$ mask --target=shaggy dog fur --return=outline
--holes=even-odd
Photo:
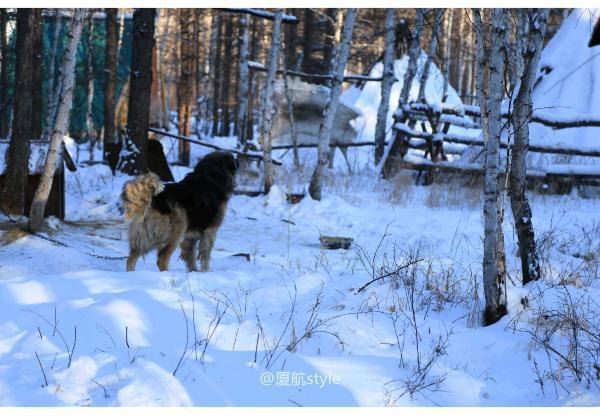
[[[122,194],[126,215],[131,221],[129,228],[130,253],[127,262],[127,270],[133,272],[138,258],[154,249],[158,250],[158,266],[161,271],[168,270],[169,260],[178,244],[181,248],[181,258],[185,261],[188,271],[197,271],[196,263],[198,242],[200,242],[201,271],[210,271],[210,256],[217,232],[223,220],[228,202],[235,185],[235,173],[238,166],[237,161],[232,153],[219,151],[208,154],[200,161],[192,172],[179,182],[162,185],[158,177],[152,173],[142,175],[126,183]]]

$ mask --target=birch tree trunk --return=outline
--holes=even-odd
[[[51,189],[54,175],[58,163],[62,162],[61,154],[63,139],[67,132],[70,112],[72,105],[75,62],[77,47],[86,15],[88,9],[75,9],[68,41],[62,65],[63,80],[56,117],[41,179],[34,196],[30,210],[28,227],[30,231],[35,232],[41,230],[45,208]]]
[[[215,41],[215,53],[212,70],[213,74],[213,106],[212,113],[213,121],[211,135],[215,136],[219,135],[219,125],[220,117],[219,113],[220,105],[220,93],[222,82],[221,54],[222,38],[222,17],[218,14],[214,17],[217,30]]]
[[[477,44],[478,66],[478,98],[482,112],[482,125],[485,143],[484,148],[485,161],[484,166],[484,240],[483,269],[483,281],[486,304],[485,315],[485,324],[489,325],[498,321],[506,312],[506,291],[502,227],[501,223],[502,213],[500,207],[500,196],[498,188],[498,178],[500,162],[499,148],[501,121],[501,104],[503,96],[504,60],[504,17],[505,9],[492,9],[491,24],[491,48],[486,48],[482,31],[484,31],[479,10],[474,8],[476,30],[478,31]],[[484,61],[489,56],[489,72],[485,72]],[[489,75],[487,87],[485,83],[485,77]]]
[[[86,128],[89,147],[90,160],[94,160],[94,148],[96,143],[97,137],[94,131],[93,116],[94,81],[93,72],[93,42],[94,20],[91,15],[88,18],[87,35],[85,39],[87,48],[86,65],[87,93],[86,91],[87,99]]]
[[[387,117],[389,110],[389,104],[391,89],[395,79],[394,67],[394,63],[396,19],[396,9],[387,8],[386,12],[385,29],[386,33],[384,58],[383,65],[383,79],[381,85],[381,98],[377,114],[377,119],[375,131],[375,165],[379,164],[379,162],[383,155],[385,147],[386,132],[387,124]]]
[[[438,8],[434,12],[434,24],[432,30],[428,53],[428,55],[422,71],[419,83],[420,83],[419,91],[418,96],[418,101],[425,102],[425,94],[427,82],[428,82],[431,64],[434,61],[438,46],[439,34],[438,34],[442,16],[443,10]]]
[[[272,36],[272,43],[268,58],[267,71],[267,76],[261,100],[261,121],[259,141],[262,147],[264,156],[264,183],[265,193],[269,193],[271,187],[274,183],[274,176],[271,152],[271,135],[273,111],[273,106],[272,99],[274,88],[276,72],[281,45],[281,29],[283,12],[281,9],[277,9],[274,20]]]
[[[222,72],[223,76],[222,89],[222,102],[223,114],[221,136],[229,136],[230,134],[231,115],[230,86],[234,83],[231,76],[233,41],[233,26],[234,16],[230,14],[226,17],[224,43],[224,67]]]
[[[248,64],[249,58],[249,32],[250,16],[244,14],[240,16],[241,34],[239,41],[240,60],[239,77],[239,103],[236,126],[236,134],[238,142],[238,147],[241,147],[246,141],[245,133],[246,129],[248,109],[249,81],[249,68]]]
[[[17,12],[16,57],[15,80],[15,94],[13,106],[12,135],[8,151],[8,155],[4,185],[0,195],[1,199],[0,204],[7,213],[21,216],[24,212],[25,200],[27,185],[29,154],[29,145],[31,136],[32,104],[32,77],[31,70],[33,55],[33,27],[35,20],[32,9],[19,8]]]
[[[218,11],[212,10],[211,30],[209,46],[208,65],[207,90],[210,84],[212,90],[208,94],[208,99],[206,102],[206,106],[205,127],[204,134],[207,135],[212,131],[214,136],[214,124],[216,120],[214,113],[216,108],[215,104],[218,86],[217,65],[217,42],[220,35],[220,16]],[[213,120],[213,124],[209,123]]]
[[[417,66],[417,62],[421,52],[420,43],[421,34],[423,30],[425,17],[427,13],[427,9],[417,9],[413,30],[411,32],[411,41],[408,56],[408,62],[407,69],[404,75],[402,88],[399,98],[398,109],[399,113],[394,116],[394,123],[405,122],[403,107],[407,104],[412,84],[416,74]],[[381,172],[385,178],[393,171],[398,156],[403,157],[406,153],[408,149],[405,136],[401,132],[396,132],[392,141],[386,150],[382,159]]]
[[[324,109],[318,136],[318,160],[309,185],[309,193],[312,198],[316,200],[321,200],[322,190],[322,179],[323,171],[328,162],[328,157],[330,146],[331,131],[338,105],[341,92],[341,88],[350,50],[355,19],[357,14],[357,8],[352,8],[347,10],[343,26],[341,43],[337,54],[336,63],[331,84],[331,88],[330,97]]]
[[[522,58],[524,65],[519,88],[513,111],[513,126],[515,130],[515,134],[510,171],[509,196],[517,233],[522,272],[522,281],[523,285],[538,279],[541,275],[532,222],[532,211],[525,193],[526,171],[526,160],[529,144],[529,124],[533,110],[531,94],[536,78],[536,74],[545,33],[549,9],[539,9],[534,11],[529,11],[531,23]]]

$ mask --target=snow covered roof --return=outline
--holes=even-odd
[[[589,48],[587,45],[596,21],[600,16],[600,9],[574,9],[564,21],[558,31],[543,50],[538,68],[538,78],[532,94],[534,111],[550,116],[559,116],[563,118],[577,119],[584,115],[600,119],[600,46]],[[583,127],[557,130],[537,124],[530,124],[531,141],[537,144],[568,145],[586,148],[597,148],[600,144],[600,128]]]

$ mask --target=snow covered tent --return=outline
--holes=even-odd
[[[352,123],[358,133],[357,141],[374,141],[377,113],[381,97],[381,82],[367,81],[362,88],[353,86],[343,94],[341,100],[345,103],[352,105],[363,114],[356,119]],[[403,84],[404,76],[408,66],[408,54],[394,62],[394,72],[397,80],[392,87],[390,97],[390,104],[386,123],[387,141],[391,139],[393,116],[398,107],[398,103]],[[442,73],[435,63],[431,63],[425,93],[426,102],[433,105],[441,103],[443,94],[444,78]],[[410,102],[417,100],[420,87],[420,78],[428,55],[422,50],[417,63],[417,71],[410,90],[409,97]],[[462,102],[457,92],[452,86],[448,84],[446,103],[458,109],[462,108]],[[351,150],[361,162],[372,165],[373,157],[373,152],[371,148],[363,148]],[[383,62],[378,62],[369,73],[369,77],[381,77],[383,72]],[[452,126],[449,133],[473,135],[473,131],[462,128]],[[421,155],[420,151],[412,150],[408,153],[417,153]],[[458,145],[458,150],[467,147]]]
[[[583,117],[600,118],[600,46],[589,48],[588,45],[595,23],[600,16],[600,9],[574,9],[564,21],[554,36],[543,49],[538,68],[538,77],[532,93],[534,112],[548,119],[554,119],[557,115],[563,119],[579,119]],[[530,133],[531,145],[540,145],[569,146],[581,149],[600,149],[600,128],[580,127],[557,130],[535,123],[530,125]],[[581,157],[532,153],[529,164],[539,166],[550,163],[575,163],[600,164],[600,159],[591,157]]]

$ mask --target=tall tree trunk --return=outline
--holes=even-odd
[[[285,68],[289,70],[297,70],[296,66],[297,62],[298,54],[296,54],[298,24],[289,24],[285,26]],[[287,9],[287,13],[295,15],[296,9]]]
[[[215,41],[215,54],[212,68],[213,82],[213,106],[212,113],[213,121],[211,135],[215,136],[219,135],[219,126],[220,118],[219,111],[221,103],[221,97],[220,97],[222,81],[221,55],[222,37],[222,15],[216,14],[214,18],[216,27],[217,29]]]
[[[128,133],[122,159],[119,163],[120,170],[131,175],[137,175],[148,171],[148,135],[150,99],[152,80],[152,55],[154,43],[154,24],[156,9],[148,8],[134,10],[133,17],[133,35],[131,59],[130,82],[127,123]]]
[[[48,93],[47,98],[45,112],[44,135],[46,137],[48,136],[53,128],[53,125],[57,100],[57,85],[59,81],[56,75],[56,62],[62,24],[61,14],[59,9],[54,9],[53,33],[52,40],[52,47],[50,51],[49,65],[47,71],[49,75]]]
[[[28,172],[29,146],[31,135],[32,107],[32,70],[35,16],[32,9],[20,8],[17,12],[17,31],[16,48],[15,91],[13,107],[12,138],[9,146],[6,173],[3,189],[1,195],[2,199],[1,206],[9,214],[22,215],[24,210]]]
[[[306,73],[315,73],[313,62],[313,54],[315,27],[315,23],[314,10],[308,9],[304,9],[303,30],[303,48],[302,71]]]
[[[436,56],[438,46],[439,34],[439,28],[442,18],[443,9],[434,9],[434,22],[431,35],[428,54],[427,58],[422,70],[420,80],[420,84],[418,96],[418,101],[425,102],[426,98],[425,97],[426,86],[429,79],[431,65],[434,61]]]
[[[318,161],[310,181],[309,190],[310,196],[316,200],[321,200],[322,190],[322,177],[323,171],[328,161],[329,146],[334,119],[337,111],[343,78],[347,63],[350,50],[355,19],[357,14],[357,8],[352,8],[347,10],[343,27],[341,43],[337,55],[335,68],[331,85],[330,97],[324,109],[318,137]]]
[[[226,18],[224,45],[224,62],[222,90],[223,123],[221,134],[223,136],[230,136],[231,112],[230,87],[232,83],[231,77],[233,41],[233,24],[234,16],[229,14]]]
[[[396,9],[386,9],[385,31],[386,29],[385,47],[383,67],[383,79],[381,85],[381,98],[377,114],[377,119],[375,131],[375,165],[379,164],[384,152],[387,126],[387,117],[389,110],[389,104],[391,89],[395,79],[394,64],[395,59],[394,54],[396,22]]]
[[[215,87],[217,75],[215,68],[217,56],[217,43],[220,24],[220,17],[217,11],[211,9],[211,22],[210,37],[208,53],[207,75],[206,84],[206,110],[204,135],[208,135],[211,131],[211,121],[215,119],[213,114],[215,97]]]
[[[9,130],[9,107],[8,84],[8,76],[9,72],[8,67],[8,51],[6,39],[6,33],[8,18],[6,9],[2,8],[0,11],[0,50],[2,57],[2,66],[0,76],[0,138],[6,138]]]
[[[411,42],[408,54],[408,64],[407,69],[404,75],[402,88],[399,98],[398,108],[399,114],[395,114],[394,119],[394,123],[405,122],[405,117],[403,108],[408,102],[410,92],[417,69],[417,63],[421,52],[420,43],[421,34],[423,30],[427,9],[417,9],[413,30],[411,32]],[[398,130],[395,134],[391,143],[386,150],[382,159],[383,163],[381,166],[381,172],[385,178],[394,170],[395,163],[398,158],[402,158],[406,153],[408,149],[406,142],[408,140]]]
[[[117,19],[118,9],[114,8],[107,8],[105,25],[106,31],[105,64],[104,114],[104,136],[103,140],[104,144],[104,158],[110,162],[116,162],[118,157],[113,155],[117,153],[115,123],[116,93],[117,55],[118,39],[118,24]],[[113,173],[116,168],[111,165]],[[110,159],[108,155],[112,155]]]
[[[89,145],[90,160],[94,160],[94,150],[97,138],[94,128],[93,115],[94,82],[93,65],[93,55],[94,57],[93,44],[94,20],[90,14],[88,18],[87,33],[85,38],[86,54],[86,79],[87,83],[86,96],[87,107],[86,118],[86,126],[87,138]]]
[[[63,80],[56,117],[41,179],[34,196],[29,215],[29,230],[33,232],[41,230],[43,217],[47,201],[51,190],[54,174],[62,159],[61,153],[63,140],[67,133],[69,117],[72,106],[73,88],[75,73],[75,66],[77,47],[86,15],[88,9],[75,9],[67,46],[64,56],[62,67]]]
[[[259,141],[262,147],[264,156],[264,183],[265,193],[269,192],[271,187],[274,183],[274,177],[271,153],[271,135],[273,111],[273,103],[272,99],[274,88],[276,72],[281,45],[281,30],[283,11],[277,8],[274,18],[271,49],[269,53],[267,67],[267,76],[261,100],[261,123]]]
[[[194,103],[196,98],[195,89],[195,82],[196,70],[195,66],[197,45],[193,45],[193,10],[188,8],[179,9],[180,41],[180,69],[179,80],[177,89],[178,107],[178,116],[179,134],[185,136],[189,136],[191,132],[191,127]],[[190,147],[188,142],[181,140],[179,142],[179,163],[185,166],[189,166],[190,162]]]
[[[246,137],[249,141],[254,139],[254,131],[255,117],[254,110],[255,98],[258,96],[259,88],[258,78],[255,72],[250,72],[249,83],[249,90],[248,107],[246,131]],[[251,59],[257,61],[260,50],[259,34],[264,23],[262,19],[254,19],[252,22],[252,30],[250,54]]]
[[[249,80],[249,68],[248,64],[249,58],[249,30],[250,16],[244,15],[240,16],[241,34],[239,40],[240,59],[239,70],[239,96],[238,100],[239,104],[236,126],[236,134],[239,148],[246,142],[246,137],[245,135],[247,122],[248,110]]]
[[[31,70],[32,72],[32,100],[31,139],[42,139],[42,128],[44,111],[43,104],[43,45],[42,41],[43,31],[42,8],[34,8],[33,11],[35,22],[33,26],[33,57]]]
[[[478,33],[477,37],[478,71],[478,99],[482,110],[483,130],[485,143],[484,150],[485,161],[484,166],[484,243],[483,266],[483,281],[486,304],[485,315],[485,325],[496,323],[507,312],[505,268],[503,262],[504,253],[502,235],[500,195],[498,188],[498,179],[500,163],[499,152],[501,117],[501,104],[503,96],[504,60],[504,9],[493,9],[491,19],[491,48],[485,48],[483,34]],[[484,31],[479,10],[474,9],[476,31]],[[486,73],[485,64],[485,56],[489,56],[488,85],[486,86],[484,77]]]
[[[531,22],[522,60],[524,64],[523,72],[520,81],[519,91],[515,102],[513,114],[513,125],[515,133],[510,172],[509,195],[518,239],[519,253],[521,259],[522,277],[523,285],[538,279],[541,275],[532,222],[532,211],[525,193],[526,173],[526,160],[529,144],[529,124],[533,110],[531,94],[536,78],[536,74],[545,33],[549,9],[541,9],[534,11],[529,11]]]

